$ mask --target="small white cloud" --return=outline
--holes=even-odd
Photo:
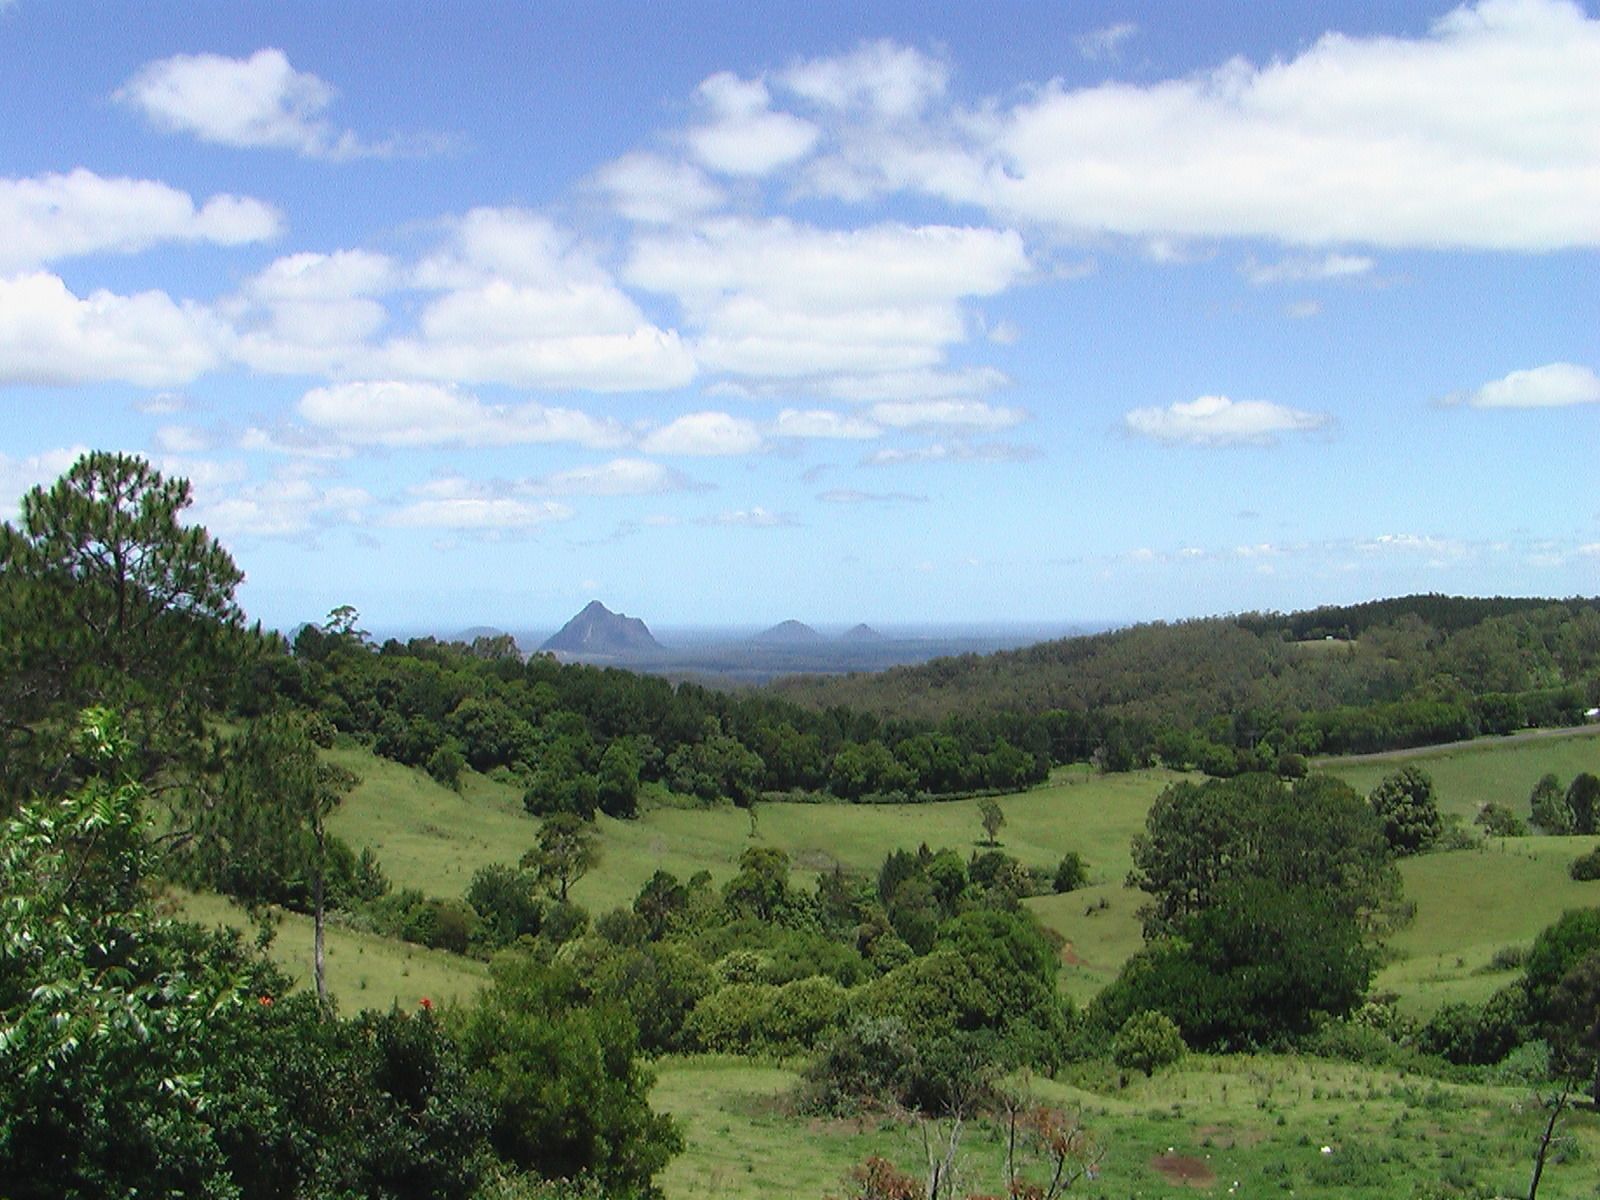
[[[695,489],[699,486],[682,474],[660,464],[641,459],[619,458],[600,465],[579,467],[554,474],[526,485],[526,490],[536,494],[598,496],[648,495]]]
[[[592,417],[576,410],[548,407],[535,403],[490,406],[469,393],[448,386],[404,381],[361,381],[314,389],[306,393],[298,404],[300,415],[323,434],[349,444],[412,447],[451,445],[476,446],[569,442],[590,446],[618,445],[626,440],[626,434],[615,421]]]
[[[1260,263],[1252,258],[1240,267],[1241,274],[1251,283],[1257,285],[1350,278],[1370,273],[1375,265],[1371,257],[1330,253],[1321,257],[1291,257],[1271,263]]]
[[[778,437],[809,439],[870,439],[880,436],[883,431],[878,425],[860,418],[828,410],[798,410],[786,409],[781,411],[772,431]]]
[[[360,526],[366,524],[375,499],[362,488],[346,486],[320,487],[310,479],[288,472],[264,482],[247,486],[197,502],[196,517],[212,532],[223,538],[298,538],[332,526]]]
[[[738,176],[760,176],[805,157],[814,147],[821,133],[811,122],[771,108],[771,95],[762,80],[745,80],[726,71],[709,77],[700,85],[697,95],[709,111],[710,121],[691,130],[686,137],[691,150],[703,165],[724,174]]]
[[[749,454],[759,451],[763,444],[760,432],[752,422],[720,412],[707,411],[687,414],[648,434],[642,441],[642,448],[649,453],[688,456],[729,456]]]
[[[616,210],[629,220],[649,224],[674,224],[702,215],[720,206],[724,200],[723,192],[702,172],[693,166],[646,153],[631,153],[599,169],[595,177],[596,186],[609,197]]]
[[[1125,413],[1124,426],[1130,433],[1164,442],[1213,446],[1247,444],[1270,445],[1283,433],[1316,431],[1330,426],[1332,419],[1325,414],[1311,413],[1264,401],[1234,401],[1222,396],[1203,396],[1191,402],[1177,402],[1165,408],[1141,408]]]
[[[1074,41],[1079,52],[1085,59],[1094,60],[1114,59],[1119,56],[1122,45],[1138,32],[1138,26],[1128,21],[1109,25],[1079,36]]]
[[[205,431],[193,426],[181,425],[164,425],[155,432],[155,446],[163,452],[173,454],[187,454],[200,453],[210,450],[214,444],[212,436]]]
[[[1565,362],[1558,362],[1539,367],[1515,371],[1472,392],[1452,396],[1449,402],[1464,403],[1475,408],[1548,408],[1600,403],[1600,377],[1592,368]]]
[[[781,77],[781,86],[819,106],[836,111],[863,110],[877,120],[899,120],[915,116],[946,91],[950,69],[942,62],[911,48],[886,40],[867,42],[848,54],[810,60],[787,70]]]
[[[210,53],[176,56],[148,63],[115,93],[115,99],[141,111],[154,125],[167,131],[190,134],[205,142],[233,147],[286,149],[306,157],[341,159],[387,155],[438,147],[437,139],[367,145],[352,132],[337,130],[323,115],[336,96],[335,89],[315,75],[294,69],[281,49],[265,48],[243,60]]]
[[[0,227],[6,231],[0,242],[0,270],[34,267],[59,259],[98,253],[133,253],[167,242],[203,242],[232,247],[270,239],[281,232],[284,223],[278,211],[258,200],[230,195],[214,196],[201,206],[187,193],[158,181],[103,177],[81,167],[69,173],[0,180]]]
[[[1319,301],[1312,299],[1306,299],[1289,303],[1284,310],[1285,314],[1292,319],[1299,320],[1309,319],[1318,316],[1322,311],[1322,305]]]
[[[445,529],[486,534],[529,530],[548,523],[570,519],[574,514],[571,508],[558,502],[526,500],[506,495],[496,488],[459,477],[434,479],[410,490],[418,498],[388,515],[385,523],[399,527]]]
[[[818,494],[817,499],[825,503],[846,504],[868,504],[879,505],[905,503],[927,503],[928,496],[901,492],[871,492],[855,489],[832,489]]]
[[[879,403],[869,409],[870,417],[883,425],[895,428],[918,428],[951,427],[978,430],[996,430],[1013,427],[1025,420],[1027,415],[1024,410],[990,405],[981,401],[948,399],[943,400],[900,401]]]
[[[1016,463],[1037,460],[1041,455],[1036,447],[1006,443],[979,443],[956,442],[935,444],[907,449],[891,448],[878,451],[864,459],[864,466],[888,466],[921,463],[950,462]]]
[[[786,512],[773,512],[758,506],[747,510],[727,511],[707,519],[705,523],[732,527],[765,528],[795,527],[799,524],[794,514]]]

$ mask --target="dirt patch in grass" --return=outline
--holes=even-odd
[[[1064,965],[1073,966],[1085,965],[1085,960],[1077,953],[1074,943],[1069,941],[1064,944],[1059,955],[1061,961]]]
[[[1150,1160],[1150,1167],[1168,1182],[1182,1186],[1200,1188],[1209,1187],[1216,1182],[1216,1174],[1205,1160],[1193,1156],[1169,1153],[1155,1156]]]

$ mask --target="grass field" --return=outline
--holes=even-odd
[[[1109,1199],[1197,1194],[1372,1198],[1420,1195],[1427,1186],[1470,1185],[1479,1194],[1524,1195],[1539,1112],[1530,1092],[1513,1087],[1449,1087],[1392,1072],[1297,1058],[1194,1056],[1169,1072],[1123,1085],[1102,1064],[1091,1077],[1030,1084],[1041,1101],[1079,1110],[1106,1150],[1099,1177],[1073,1193]],[[876,1152],[915,1173],[923,1155],[913,1127],[886,1119],[828,1120],[794,1115],[788,1098],[798,1080],[792,1065],[695,1056],[660,1060],[654,1102],[681,1120],[688,1147],[660,1179],[670,1200],[739,1200],[843,1194],[848,1167]],[[702,869],[725,881],[752,843],[787,850],[800,886],[834,865],[870,872],[892,849],[947,846],[969,854],[983,838],[975,800],[911,806],[760,804],[754,818],[736,809],[655,808],[633,822],[599,819],[603,861],[573,892],[594,913],[628,902],[658,867],[684,877]],[[1566,865],[1593,840],[1541,837],[1487,842],[1480,849],[1424,855],[1401,865],[1417,920],[1391,939],[1391,958],[1374,983],[1416,1016],[1450,1000],[1481,1000],[1516,975],[1489,969],[1496,950],[1526,944],[1565,908],[1600,904],[1600,883],[1574,884]],[[1124,887],[1131,840],[1154,797],[1177,776],[1160,771],[1108,777],[1069,768],[1035,791],[1002,799],[1002,847],[1031,866],[1048,867],[1074,849],[1091,864],[1088,888],[1026,903],[1064,938],[1062,990],[1086,1003],[1141,944],[1137,909],[1144,895]],[[332,820],[332,828],[356,846],[372,846],[394,883],[458,897],[479,865],[517,861],[538,830],[513,789],[470,774],[461,792],[450,792],[419,773],[346,747],[333,753],[364,780]],[[483,964],[334,927],[329,930],[329,981],[344,1010],[467,997],[487,978]],[[1522,743],[1495,743],[1411,758],[1435,778],[1445,808],[1469,818],[1486,799],[1502,799],[1521,810],[1538,775],[1600,768],[1600,735]],[[1600,1118],[1585,1110],[1568,1118],[1578,1160],[1551,1165],[1540,1193],[1546,1198],[1594,1197],[1593,1155],[1600,1154]],[[979,1121],[967,1129],[961,1157],[970,1187],[999,1193],[1001,1152],[996,1131]],[[289,915],[271,952],[303,981],[309,976],[310,922]],[[185,898],[185,913],[203,921],[245,925],[244,914],[213,897]],[[1394,763],[1334,763],[1333,771],[1366,792]]]
[[[1564,786],[1577,774],[1584,771],[1600,774],[1600,729],[1568,735],[1518,742],[1487,738],[1457,749],[1348,763],[1333,760],[1321,768],[1343,778],[1363,794],[1368,794],[1379,781],[1403,762],[1421,766],[1433,780],[1442,812],[1458,814],[1470,823],[1484,803],[1500,801],[1526,820],[1530,791],[1545,772],[1555,772]]]
[[[1542,1116],[1529,1091],[1513,1087],[1456,1087],[1343,1064],[1276,1056],[1193,1057],[1149,1080],[1136,1076],[1123,1088],[1111,1075],[1071,1083],[1037,1079],[1026,1084],[1038,1101],[1079,1113],[1103,1151],[1098,1177],[1071,1193],[1104,1198],[1212,1195],[1379,1198],[1408,1197],[1424,1186],[1451,1185],[1473,1188],[1469,1194],[1525,1195],[1534,1136]],[[760,1200],[842,1194],[844,1173],[868,1154],[884,1155],[908,1173],[920,1169],[923,1151],[913,1125],[877,1118],[838,1120],[795,1116],[786,1100],[798,1077],[784,1067],[717,1058],[688,1058],[660,1062],[654,1103],[680,1119],[688,1147],[660,1179],[671,1200]],[[1566,1162],[1549,1166],[1540,1194],[1546,1198],[1594,1196],[1592,1155],[1600,1151],[1600,1119],[1588,1111],[1571,1115],[1566,1130],[1577,1141]],[[1001,1194],[1003,1153],[996,1130],[981,1121],[967,1127],[962,1142],[963,1187]]]
[[[346,1014],[365,1009],[414,1008],[424,996],[438,1003],[468,999],[488,978],[487,967],[481,962],[395,940],[328,925],[324,939],[328,988]],[[302,987],[311,988],[313,935],[310,918],[284,912],[268,955]],[[253,935],[247,914],[227,900],[213,895],[186,893],[177,898],[183,918],[210,927],[224,926],[244,930],[247,938]]]
[[[658,867],[684,878],[703,868],[719,883],[733,875],[741,852],[754,843],[788,851],[801,887],[835,866],[871,872],[892,849],[949,846],[965,854],[979,848],[983,835],[974,799],[912,806],[764,803],[757,806],[754,826],[744,810],[661,807],[628,822],[599,817],[602,863],[574,887],[574,898],[597,913],[628,903]],[[1529,838],[1487,843],[1479,850],[1425,855],[1402,864],[1407,894],[1417,905],[1417,920],[1391,940],[1392,959],[1379,976],[1377,988],[1398,993],[1405,1008],[1421,1014],[1447,1001],[1481,999],[1505,981],[1485,971],[1496,949],[1525,944],[1566,908],[1600,903],[1600,884],[1576,884],[1566,877],[1566,866],[1588,843],[1586,839]],[[1090,864],[1091,885],[1070,895],[1041,897],[1027,902],[1043,922],[1064,937],[1062,987],[1080,1004],[1094,995],[1142,943],[1136,911],[1145,898],[1122,884],[1131,864],[1129,844],[1153,798],[1178,775],[1158,770],[1102,777],[1083,767],[1058,770],[1046,786],[999,800],[1006,819],[1001,846],[1030,866],[1052,867],[1067,850],[1079,851]],[[515,861],[533,841],[538,823],[523,812],[517,790],[469,773],[459,793],[441,787],[423,774],[348,747],[332,754],[364,780],[332,819],[331,828],[357,846],[372,846],[397,886],[414,886],[432,895],[460,896],[478,866]],[[1433,776],[1444,808],[1470,818],[1487,799],[1500,798],[1522,809],[1534,781],[1547,770],[1568,779],[1582,769],[1600,770],[1600,732],[1516,743],[1487,740],[1470,747],[1405,758]],[[1395,766],[1396,759],[1329,765],[1363,793]],[[363,972],[380,1003],[407,991],[398,967],[389,963]],[[387,957],[374,945],[356,953],[370,963]],[[404,969],[427,970],[414,959]]]

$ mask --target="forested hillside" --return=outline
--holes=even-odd
[[[1198,761],[1206,742],[1244,751],[1268,742],[1279,750],[1310,754],[1383,749],[1575,721],[1600,699],[1600,600],[1475,599],[1425,595],[1291,614],[1258,614],[1146,625],[980,657],[964,656],[867,676],[790,679],[773,686],[775,694],[812,707],[849,706],[890,719],[940,720],[951,714],[1094,714],[1103,729],[1119,725],[1138,756],[1155,753],[1176,765]]]

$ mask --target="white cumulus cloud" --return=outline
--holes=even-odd
[[[722,412],[704,411],[684,415],[645,436],[640,445],[649,453],[684,456],[731,456],[755,453],[761,449],[763,444],[760,432],[752,422]]]
[[[1327,415],[1308,412],[1265,401],[1235,401],[1223,396],[1203,396],[1191,402],[1178,402],[1164,408],[1155,407],[1139,408],[1125,414],[1124,425],[1130,433],[1164,442],[1213,446],[1245,444],[1272,444],[1282,433],[1309,432],[1329,427],[1331,420]]]
[[[231,246],[271,239],[282,230],[282,218],[273,207],[251,198],[220,194],[199,205],[188,193],[154,180],[104,177],[80,167],[68,173],[0,180],[0,271],[37,266],[62,258],[109,252],[132,253],[168,242],[203,242]]]
[[[708,120],[692,129],[686,137],[694,156],[705,166],[728,176],[760,176],[805,157],[816,144],[820,131],[811,122],[771,107],[771,97],[764,81],[744,79],[724,71],[704,80],[696,93],[708,113]]]
[[[724,199],[723,193],[702,171],[690,164],[675,161],[652,154],[639,152],[626,155],[606,165],[595,174],[595,185],[609,198],[618,212],[630,220],[648,224],[672,224],[698,216],[719,207]]]
[[[566,442],[590,446],[620,445],[627,438],[618,423],[573,410],[536,404],[493,405],[455,387],[407,381],[360,381],[312,389],[303,396],[298,405],[300,416],[321,433],[348,444],[417,447],[446,445],[481,446]]]
[[[1514,371],[1475,390],[1451,399],[1478,408],[1548,408],[1600,403],[1600,377],[1592,368],[1565,362],[1557,362],[1534,368]]]
[[[206,311],[176,302],[159,290],[125,296],[100,289],[80,299],[54,274],[37,272],[0,279],[0,384],[67,385],[119,381],[155,388],[186,383],[220,363],[227,332]]]
[[[313,74],[295,69],[281,49],[263,48],[244,60],[208,53],[174,56],[146,64],[114,95],[117,100],[141,111],[153,124],[167,131],[190,134],[205,142],[241,148],[265,147],[289,150],[307,157],[338,159],[393,153],[397,145],[366,145],[351,132],[337,130],[324,115],[337,93],[333,87]]]

